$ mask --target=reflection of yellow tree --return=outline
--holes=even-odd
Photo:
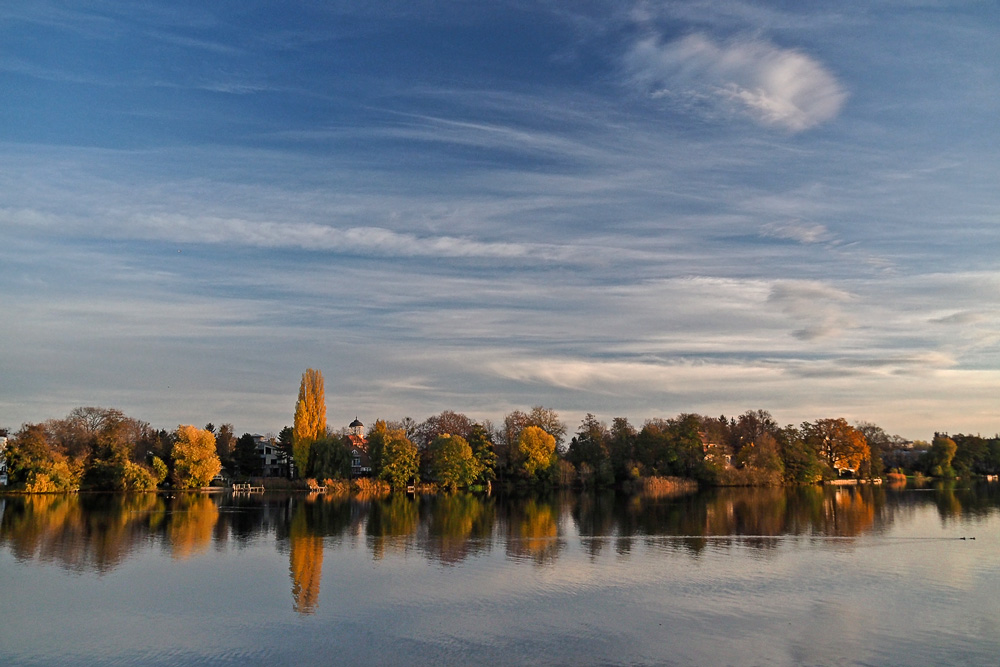
[[[44,558],[74,569],[92,568],[105,572],[123,561],[132,547],[143,542],[149,532],[144,525],[149,515],[162,505],[162,500],[154,494],[121,496],[33,495],[7,499],[0,531],[0,541],[10,543],[13,552],[20,558]]]
[[[554,560],[560,548],[557,515],[555,509],[551,503],[531,499],[524,502],[520,508],[519,516],[512,518],[509,527],[508,552],[515,556],[531,558],[540,564]]]
[[[107,497],[107,502],[99,507],[88,507],[86,514],[86,531],[90,538],[90,544],[97,569],[101,571],[107,570],[123,560],[132,545],[142,540],[146,533],[142,519],[164,504],[162,500],[157,494],[142,493],[140,494],[118,495]]]
[[[323,555],[323,537],[310,530],[307,513],[309,510],[308,503],[299,503],[289,529],[290,551],[290,573],[292,580],[293,609],[300,614],[313,614],[318,606],[321,578]]]
[[[84,544],[83,537],[84,520],[78,496],[46,495],[28,495],[23,498],[23,505],[18,508],[13,498],[7,500],[8,506],[3,516],[2,534],[5,541],[10,541],[14,554],[20,559],[28,559],[40,556],[53,557],[68,564],[74,564],[81,558],[76,549]],[[68,548],[63,548],[63,542],[73,544]]]
[[[207,495],[195,494],[181,494],[172,508],[167,533],[171,548],[172,557],[180,559],[185,559],[206,549],[211,542],[213,531],[219,517],[219,511],[212,499]]]
[[[870,530],[874,523],[875,517],[875,506],[871,498],[866,498],[859,488],[838,488],[829,496],[825,500],[824,514],[825,522],[822,527],[825,534],[848,537],[856,536]]]

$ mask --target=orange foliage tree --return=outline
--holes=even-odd
[[[217,454],[214,435],[210,431],[190,425],[179,425],[176,432],[176,439],[172,453],[174,465],[173,477],[176,485],[183,488],[194,488],[207,485],[220,471],[222,466]]]

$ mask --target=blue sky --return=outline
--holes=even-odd
[[[80,404],[114,407],[159,426],[232,422],[239,431],[272,432],[291,422],[300,375],[311,366],[325,375],[329,423],[430,416],[448,408],[491,420],[539,404],[555,408],[574,429],[583,413],[641,421],[690,411],[713,415],[768,408],[783,424],[830,417],[872,421],[909,438],[929,438],[933,432],[1000,432],[1000,151],[1000,6],[991,1],[739,2],[165,2],[9,0],[0,7],[0,376],[0,426],[60,417]]]

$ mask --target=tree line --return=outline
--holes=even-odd
[[[378,419],[367,438],[373,476],[397,488],[424,479],[450,489],[471,487],[495,481],[513,485],[606,487],[626,485],[647,477],[678,477],[716,485],[767,485],[812,484],[845,476],[861,479],[877,479],[890,471],[901,474],[918,472],[939,477],[1000,473],[1000,435],[989,439],[976,436],[935,434],[933,443],[912,443],[869,422],[848,423],[844,418],[825,418],[782,427],[766,410],[749,410],[736,417],[684,414],[671,418],[652,418],[636,429],[625,417],[614,417],[610,426],[588,413],[567,443],[567,428],[554,410],[537,405],[528,412],[514,410],[497,425],[488,420],[478,422],[463,414],[447,410],[420,423],[408,417],[397,421]],[[305,475],[321,479],[342,479],[350,476],[352,441],[345,432],[333,433],[325,425],[325,403],[322,374],[310,368],[303,376],[292,436],[296,464]]]
[[[9,484],[13,488],[30,492],[54,492],[80,489],[107,491],[140,491],[151,490],[169,480],[173,486],[181,488],[202,487],[222,470],[215,435],[212,430],[182,424],[172,432],[154,429],[146,422],[130,417],[114,408],[80,407],[72,410],[67,417],[34,424],[25,424],[9,439],[5,452]]]
[[[782,426],[765,410],[752,410],[735,417],[690,414],[648,419],[638,429],[623,417],[615,417],[609,425],[588,413],[572,435],[554,410],[538,405],[527,411],[513,410],[497,424],[448,410],[421,421],[377,419],[362,445],[370,463],[370,476],[397,489],[425,480],[448,490],[490,485],[543,487],[562,486],[602,487],[625,486],[649,477],[679,477],[710,485],[769,485],[810,484],[846,475],[864,479],[918,473],[942,478],[1000,474],[1000,437],[936,434],[931,443],[911,443],[869,422],[850,423],[839,417]],[[24,426],[9,439],[6,454],[10,486],[27,491],[44,492],[83,489],[116,491],[148,490],[164,484],[185,488],[205,486],[224,468],[233,478],[262,475],[257,439],[248,432],[237,438],[232,424],[196,426],[180,425],[173,431],[158,430],[113,408],[79,407],[64,418]],[[288,455],[300,477],[349,480],[357,442],[346,429],[328,429],[322,373],[309,368],[303,376],[292,424],[268,440]]]

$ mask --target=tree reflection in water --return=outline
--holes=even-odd
[[[289,546],[290,572],[292,583],[293,608],[297,612],[304,614],[312,614],[318,606],[323,559],[323,538],[321,532],[315,524],[310,526],[310,511],[316,504],[313,498],[299,504],[292,517],[289,529]]]
[[[518,558],[528,558],[539,564],[553,563],[562,549],[563,543],[559,535],[559,518],[561,505],[556,497],[527,498],[519,502],[507,504],[507,555]]]
[[[318,608],[324,551],[349,538],[353,549],[367,549],[374,561],[413,551],[442,564],[452,565],[496,550],[507,557],[548,567],[554,564],[573,538],[592,561],[611,543],[620,558],[627,558],[637,544],[656,551],[687,553],[697,557],[704,549],[734,545],[769,551],[791,537],[848,539],[886,529],[895,519],[911,517],[918,507],[931,505],[945,523],[995,513],[1000,505],[1000,485],[958,483],[936,484],[923,491],[873,487],[732,488],[707,490],[697,494],[622,497],[611,492],[504,498],[460,494],[416,497],[398,494],[378,499],[270,494],[251,498],[187,493],[173,498],[158,494],[116,495],[37,495],[0,497],[0,542],[17,560],[51,562],[69,570],[106,572],[125,562],[130,556],[159,545],[174,559],[183,560],[204,554],[214,543],[220,550],[230,539],[237,545],[271,539],[282,553],[287,548],[294,610],[307,615]]]
[[[420,520],[418,508],[418,500],[398,493],[384,499],[371,502],[367,523],[367,542],[374,559],[379,560],[386,556],[387,551],[404,552],[414,543]]]
[[[469,557],[489,550],[492,542],[495,519],[495,499],[468,494],[445,494],[430,499],[424,504],[429,510],[422,520],[426,525],[427,538],[421,541],[423,551],[440,562],[452,564],[460,562]]]
[[[212,497],[195,493],[180,493],[172,502],[167,519],[167,534],[172,558],[185,559],[207,550],[211,543],[215,527],[220,515],[217,504]]]

